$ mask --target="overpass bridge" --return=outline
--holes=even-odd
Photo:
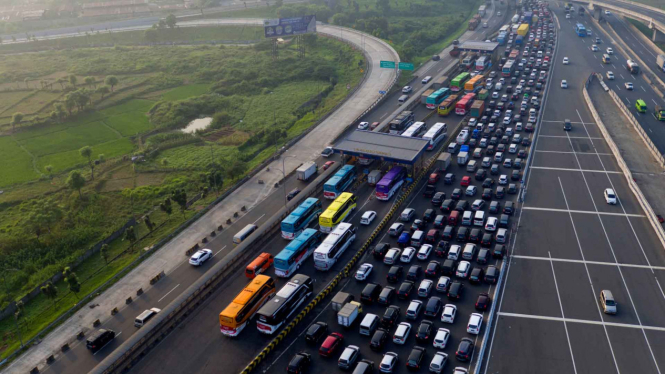
[[[665,42],[665,10],[643,4],[625,0],[605,0],[601,1],[589,0],[574,0],[574,2],[588,4],[589,8],[592,12],[593,18],[602,19],[605,10],[609,10],[614,13],[618,14],[638,20],[648,25],[653,31],[652,40],[656,42]]]

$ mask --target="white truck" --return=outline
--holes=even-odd
[[[342,308],[337,314],[338,324],[345,327],[350,327],[358,316],[359,314],[359,309],[357,305],[349,302],[345,304]]]
[[[299,167],[296,171],[297,175],[297,179],[303,181],[308,181],[313,175],[317,173],[318,169],[318,167],[316,163],[312,161],[305,163]]]
[[[466,165],[469,159],[469,157],[468,152],[464,151],[460,152],[459,152],[457,156],[457,163],[460,165]]]
[[[469,137],[469,133],[468,129],[462,129],[458,135],[456,139],[456,142],[461,145],[465,144]]]
[[[659,54],[657,57],[656,61],[659,68],[664,72],[665,72],[665,54]]]
[[[344,305],[354,300],[354,296],[348,293],[341,291],[339,291],[332,300],[332,309],[337,312],[338,312],[342,309]]]
[[[446,171],[449,165],[450,165],[452,156],[451,154],[447,152],[442,152],[437,159],[436,164],[436,169],[439,170]]]
[[[376,185],[381,179],[383,175],[383,173],[379,170],[372,170],[368,175],[368,184],[371,185]]]

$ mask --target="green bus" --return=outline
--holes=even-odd
[[[451,81],[450,88],[452,92],[458,92],[464,89],[464,85],[471,77],[470,73],[466,72],[465,72],[463,73],[462,73],[457,76]]]

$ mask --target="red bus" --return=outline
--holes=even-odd
[[[455,107],[455,113],[459,115],[465,115],[469,111],[472,104],[475,99],[476,95],[475,93],[469,93],[465,95],[464,95],[457,103]]]

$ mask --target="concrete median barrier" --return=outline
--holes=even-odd
[[[98,319],[93,322],[93,327],[97,327],[101,325],[101,321]]]
[[[136,295],[139,296],[143,294],[144,292],[142,288],[140,288],[140,289],[136,291]]]
[[[150,280],[150,284],[153,285],[156,283],[165,276],[165,272],[163,271],[161,272]]]
[[[119,311],[117,307],[114,307],[111,311],[111,315],[113,316],[117,314]]]
[[[30,370],[30,374],[38,374],[40,372],[38,368],[36,367],[34,367],[34,368]]]
[[[64,352],[68,351],[70,348],[69,344],[65,344],[61,347],[61,351]]]
[[[83,331],[81,331],[77,334],[76,338],[79,340],[83,339],[85,336],[85,332]]]

